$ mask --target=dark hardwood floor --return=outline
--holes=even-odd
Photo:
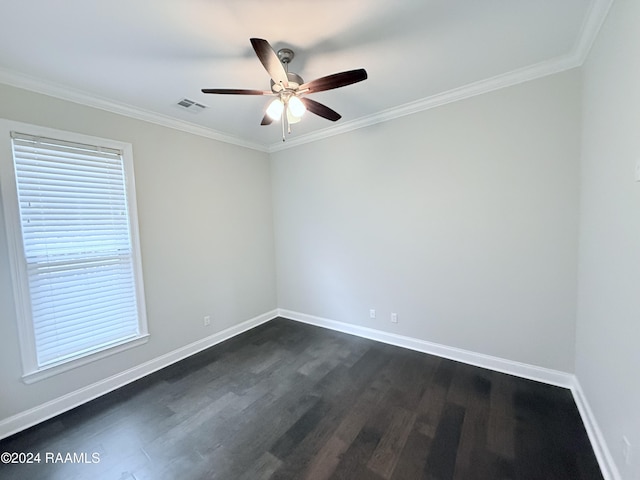
[[[283,319],[276,319],[208,350],[0,442],[0,452],[40,452],[42,462],[28,465],[0,464],[0,479],[112,479],[116,480],[201,479],[249,480],[303,479],[494,480],[590,480],[603,479],[570,391],[563,389]],[[63,463],[68,452],[83,463]]]

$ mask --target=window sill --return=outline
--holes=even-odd
[[[149,338],[149,334],[145,334],[135,338],[88,355],[72,360],[67,361],[63,363],[45,367],[39,370],[22,375],[22,379],[25,384],[31,384],[87,364],[126,350],[145,344]]]

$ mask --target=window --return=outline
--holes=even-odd
[[[3,132],[10,134],[11,158],[2,158],[2,190],[10,245],[25,381],[29,382],[145,341],[147,336],[141,269],[138,243],[134,185],[130,145],[103,139],[82,136],[25,125],[14,124]]]

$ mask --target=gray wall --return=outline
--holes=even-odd
[[[626,479],[640,479],[640,313],[640,183],[634,181],[634,170],[640,159],[640,13],[640,1],[621,0],[615,2],[583,69],[584,78],[581,195],[579,290],[577,333],[576,373],[622,476]],[[622,457],[622,438],[624,434],[634,446],[635,467],[627,466]]]
[[[21,382],[21,368],[4,222],[0,217],[0,415],[3,419],[133,367],[276,308],[274,250],[271,203],[271,182],[268,158],[266,154],[18,89],[0,85],[0,117],[54,128],[130,142],[133,147],[142,258],[150,339],[147,344],[30,385]],[[212,326],[203,327],[203,315],[212,316]]]
[[[566,372],[573,372],[575,340],[580,123],[580,75],[577,69],[272,154],[272,166],[279,307],[324,318],[364,326]],[[398,312],[399,324],[389,323],[390,312]],[[369,320],[369,308],[377,309],[377,319]]]

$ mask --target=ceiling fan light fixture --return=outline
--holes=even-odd
[[[292,110],[288,108],[286,113],[287,117],[287,123],[291,125],[291,124],[295,124],[300,122],[302,118],[298,116],[296,116],[290,111]]]
[[[284,108],[284,104],[280,98],[276,98],[271,102],[266,111],[266,113],[271,119],[275,120],[279,120],[282,114]]]
[[[288,102],[288,110],[292,116],[297,117],[298,119],[302,117],[306,111],[306,108],[302,101],[296,96],[292,96]]]

